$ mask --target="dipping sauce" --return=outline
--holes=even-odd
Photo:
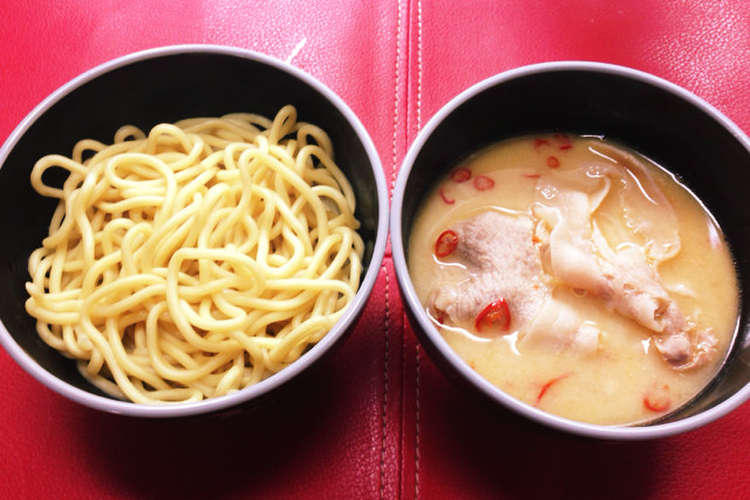
[[[661,417],[689,401],[715,376],[733,340],[738,312],[738,285],[731,256],[719,227],[701,203],[675,177],[639,154],[599,138],[553,134],[504,140],[473,155],[452,170],[425,199],[413,226],[408,249],[409,271],[418,296],[448,343],[469,366],[506,393],[548,412],[574,420],[605,425],[633,424]]]

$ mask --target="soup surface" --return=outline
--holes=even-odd
[[[686,403],[704,387],[717,372],[731,344],[737,318],[738,290],[732,258],[719,228],[700,202],[673,176],[638,154],[598,138],[557,134],[505,140],[473,155],[442,179],[424,201],[413,227],[408,248],[409,272],[420,300],[448,343],[469,366],[504,391],[526,403],[566,418],[600,424],[631,424],[656,419]]]

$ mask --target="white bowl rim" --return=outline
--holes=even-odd
[[[103,397],[76,387],[58,378],[44,368],[18,345],[0,319],[0,344],[24,370],[50,389],[80,404],[110,413],[139,417],[162,418],[181,417],[216,412],[247,402],[271,391],[295,377],[323,356],[353,324],[367,302],[380,270],[385,252],[388,229],[388,205],[387,186],[381,162],[371,138],[357,116],[339,96],[317,79],[293,65],[264,54],[237,47],[207,44],[183,44],[157,47],[118,57],[88,70],[59,87],[34,108],[13,130],[0,149],[0,169],[19,140],[40,116],[64,97],[86,83],[114,70],[134,63],[165,56],[192,53],[227,55],[263,63],[293,76],[315,89],[340,111],[361,141],[372,167],[378,195],[378,223],[372,257],[357,294],[340,319],[322,339],[291,365],[258,383],[231,394],[192,403],[181,403],[158,405],[145,405]]]
[[[457,95],[437,111],[418,134],[405,156],[392,192],[391,209],[391,250],[396,273],[406,306],[410,308],[419,325],[429,340],[445,358],[452,368],[488,398],[531,420],[555,429],[593,438],[616,440],[638,440],[665,437],[698,428],[725,415],[741,405],[750,398],[750,382],[722,402],[695,415],[672,422],[647,426],[609,426],[584,423],[552,415],[520,401],[500,390],[468,366],[447,343],[426,315],[409,277],[402,234],[401,214],[406,183],[414,162],[425,143],[443,120],[465,102],[488,89],[511,80],[536,74],[563,71],[583,71],[617,75],[648,84],[666,91],[690,103],[711,117],[728,131],[743,145],[750,156],[750,138],[727,117],[700,97],[673,83],[648,73],[628,67],[606,63],[585,61],[554,61],[523,66],[500,73],[476,83]]]

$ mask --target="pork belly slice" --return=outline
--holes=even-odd
[[[468,277],[456,283],[442,284],[433,290],[431,307],[446,314],[454,324],[473,321],[488,304],[502,297],[507,301],[512,320],[506,333],[520,331],[521,346],[563,352],[587,354],[598,349],[599,331],[585,322],[570,306],[553,298],[544,280],[539,253],[533,242],[533,221],[526,215],[511,215],[489,210],[450,228],[459,236],[455,254],[459,262],[465,266]]]
[[[699,366],[710,360],[715,351],[716,340],[711,330],[697,331],[695,325],[685,317],[664,287],[658,274],[649,263],[644,249],[637,245],[627,245],[616,251],[610,247],[590,218],[595,208],[586,193],[557,186],[545,186],[541,181],[537,188],[542,195],[532,211],[538,219],[536,231],[543,269],[563,285],[588,292],[602,300],[607,307],[626,317],[630,318],[653,332],[656,347],[667,362],[675,369],[684,370]]]
[[[461,281],[437,286],[430,295],[433,309],[445,313],[453,323],[472,321],[490,303],[501,298],[506,299],[511,315],[510,332],[519,329],[537,315],[549,293],[541,280],[542,271],[538,252],[532,242],[534,224],[527,215],[510,215],[488,210],[466,221],[459,222],[451,228],[458,235],[458,244],[454,253],[459,262],[465,266],[467,277]]]
[[[600,330],[591,322],[585,321],[571,305],[550,295],[545,302],[539,313],[525,330],[518,347],[523,349],[530,348],[543,349],[549,352],[586,355],[594,353],[598,350],[601,334]]]

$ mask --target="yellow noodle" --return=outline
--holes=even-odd
[[[76,143],[71,158],[52,154],[39,159],[31,173],[31,185],[42,195],[59,199],[47,236],[29,258],[26,309],[37,321],[37,331],[44,342],[79,362],[79,371],[100,389],[113,396],[147,404],[194,401],[227,394],[251,385],[288,366],[329,331],[353,298],[359,285],[364,244],[358,233],[353,190],[334,161],[331,141],[321,128],[297,121],[296,109],[287,105],[272,120],[255,114],[236,113],[217,118],[195,118],[154,126],[147,134],[129,124],[117,130],[112,146],[87,138]],[[61,168],[70,172],[62,187],[46,185],[41,178],[47,170]]]

